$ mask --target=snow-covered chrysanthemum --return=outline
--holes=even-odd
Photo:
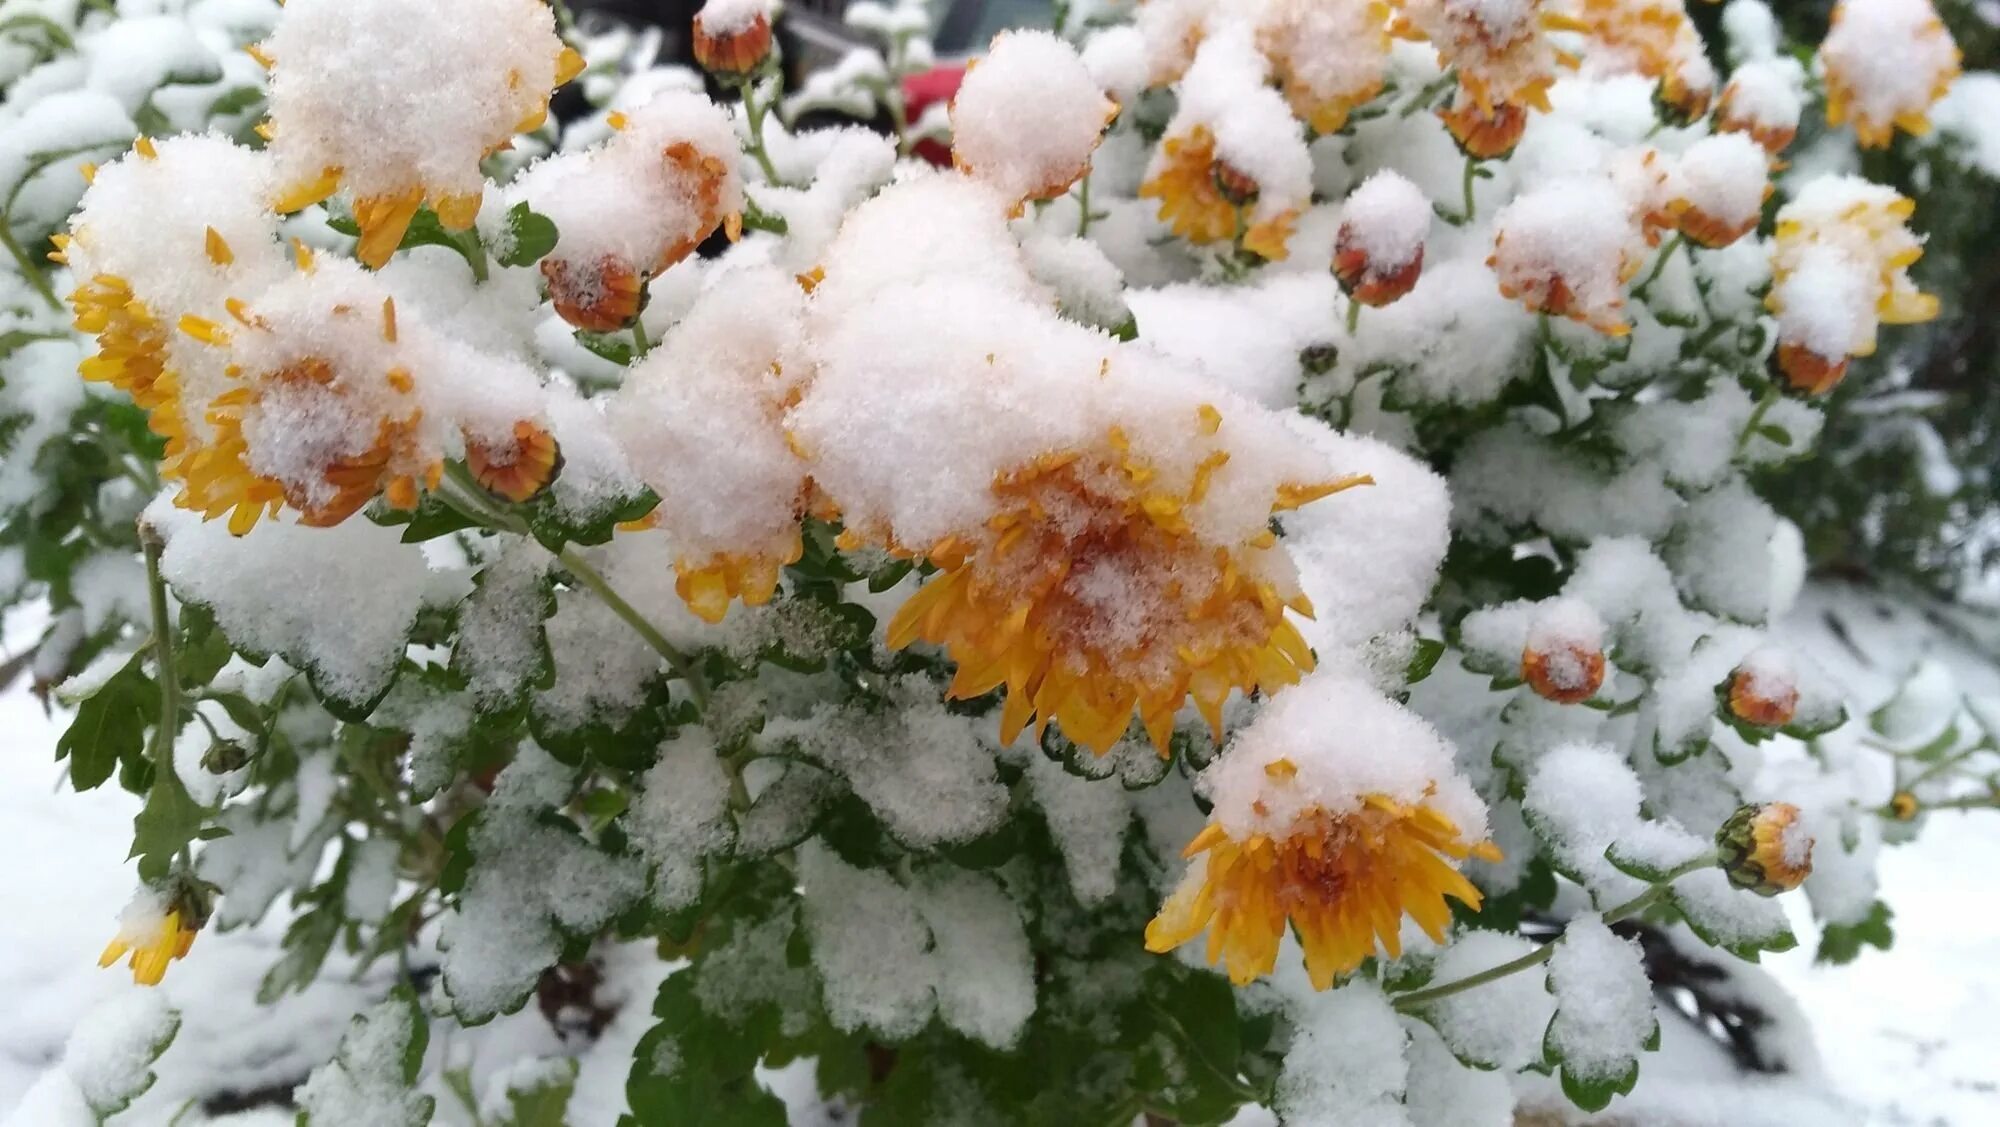
[[[1390,51],[1388,0],[1268,0],[1257,23],[1258,45],[1268,59],[1294,113],[1320,135],[1343,129],[1352,111],[1375,97],[1383,90]]]
[[[1684,0],[1579,0],[1574,14],[1587,39],[1585,58],[1590,72],[1598,74],[1637,74],[1657,81],[1660,103],[1681,121],[1691,120],[1705,113],[1714,96],[1716,75],[1705,54],[1700,36],[1687,16]]]
[[[1698,246],[1713,249],[1727,246],[1757,228],[1764,204],[1774,190],[1770,180],[1770,155],[1749,133],[1722,132],[1697,141],[1681,154],[1677,168],[1676,226],[1688,240]]]
[[[1434,215],[1429,199],[1411,181],[1390,169],[1373,174],[1347,198],[1336,238],[1334,272],[1344,292],[1354,301],[1371,306],[1387,305],[1410,293],[1422,273],[1426,238]]]
[[[1722,93],[1715,121],[1717,130],[1746,133],[1774,157],[1782,153],[1795,139],[1803,110],[1800,70],[1792,60],[1762,59],[1745,62],[1732,73]]]
[[[811,361],[804,330],[806,299],[797,282],[773,268],[735,270],[715,282],[655,350],[631,370],[608,417],[633,470],[662,498],[647,522],[666,531],[675,549],[676,589],[692,610],[706,621],[720,622],[733,598],[759,606],[773,597],[782,567],[798,559],[808,491],[807,468],[786,438],[782,415],[807,382]]]
[[[1639,267],[1643,241],[1632,219],[1630,202],[1606,177],[1592,176],[1555,179],[1525,192],[1496,214],[1494,251],[1489,263],[1498,277],[1501,291],[1535,311],[1577,320],[1610,335],[1623,335],[1631,330],[1624,313],[1623,285]]]
[[[1779,322],[1779,344],[1775,363],[1794,389],[1816,395],[1839,383],[1850,357],[1872,355],[1880,325],[1920,323],[1934,318],[1940,309],[1936,297],[1918,291],[1907,271],[1923,254],[1922,240],[1906,226],[1916,204],[1892,189],[1852,176],[1824,176],[1809,183],[1778,214],[1772,264],[1774,281],[1766,303]]]
[[[161,470],[168,479],[185,481],[191,460],[215,436],[204,414],[206,403],[230,385],[222,359],[174,331],[183,317],[220,317],[231,292],[254,292],[285,274],[285,257],[277,242],[277,218],[268,207],[268,163],[262,155],[216,136],[184,136],[158,142],[142,137],[129,154],[95,171],[67,235],[55,239],[76,283],[70,298],[78,330],[97,337],[97,352],[80,365],[83,377],[122,389],[148,414],[150,428],[167,440]]]
[[[344,186],[351,193],[360,239],[356,257],[377,268],[395,251],[417,210],[428,202],[446,229],[465,229],[477,215],[485,183],[479,162],[545,120],[551,92],[581,70],[583,60],[558,38],[550,8],[540,0],[467,0],[414,4],[399,0],[290,0],[272,33],[253,53],[270,68],[270,150],[277,165],[277,209],[288,213],[323,200]]]
[[[1146,930],[1147,949],[1165,953],[1207,931],[1207,960],[1221,963],[1238,986],[1272,971],[1286,929],[1296,931],[1313,986],[1324,990],[1380,950],[1392,958],[1401,955],[1401,931],[1405,915],[1440,943],[1451,923],[1450,897],[1476,910],[1483,896],[1455,867],[1468,856],[1497,861],[1499,854],[1486,838],[1486,808],[1467,782],[1455,772],[1451,748],[1430,725],[1362,683],[1321,675],[1277,696],[1201,777],[1213,806],[1208,824],[1183,852],[1190,860],[1185,876]]]
[[[1206,38],[1179,86],[1180,105],[1150,165],[1139,195],[1159,201],[1159,215],[1179,236],[1201,244],[1237,240],[1243,248],[1270,260],[1284,259],[1291,228],[1310,201],[1312,166],[1301,127],[1282,95],[1266,85],[1266,60],[1257,52],[1246,27],[1230,25]]]
[[[1871,148],[1887,146],[1897,128],[1918,136],[1929,131],[1929,108],[1945,94],[1960,71],[1961,53],[1929,0],[1841,0],[1832,13],[1831,26],[1818,54],[1825,71],[1828,122],[1836,126],[1852,122],[1860,145]]]
[[[939,644],[959,664],[950,695],[969,699],[1005,687],[1001,737],[1009,742],[1032,720],[1058,723],[1068,739],[1102,753],[1123,737],[1135,712],[1161,749],[1187,697],[1219,730],[1223,703],[1233,691],[1276,690],[1312,667],[1313,657],[1286,612],[1310,613],[1289,559],[1266,524],[1272,515],[1366,480],[1341,476],[1269,412],[1209,385],[1149,351],[1082,329],[1021,293],[981,280],[934,278],[885,290],[819,340],[819,371],[790,417],[790,428],[820,487],[845,521],[844,543],[921,557],[939,569],[896,613],[887,631],[890,645]]]
[[[1561,66],[1573,65],[1575,60],[1557,49],[1548,32],[1581,28],[1573,18],[1561,12],[1555,0],[1398,0],[1397,35],[1431,42],[1443,64],[1457,75],[1457,91],[1452,106],[1441,115],[1457,140],[1471,155],[1484,159],[1509,153],[1525,127],[1527,110],[1549,111],[1548,93]]]
[[[631,113],[612,113],[613,137],[598,148],[551,157],[526,170],[510,193],[555,222],[559,242],[539,264],[555,309],[570,325],[605,333],[625,327],[638,313],[646,280],[692,253],[719,226],[738,234],[743,202],[736,135],[728,112],[701,94],[669,90]]]
[[[1092,154],[1119,107],[1100,90],[1074,49],[1062,39],[1043,31],[1014,31],[996,36],[988,53],[969,69],[951,104],[953,164],[961,170],[985,181],[1013,200],[1046,200],[1060,195],[1089,171]]]

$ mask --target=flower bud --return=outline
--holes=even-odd
[[[1909,791],[1899,791],[1892,798],[1889,805],[1890,811],[1898,821],[1908,822],[1915,818],[1920,808],[1919,800]]]
[[[710,15],[706,8],[694,16],[692,24],[692,48],[697,62],[704,69],[720,78],[738,78],[750,75],[769,57],[772,44],[772,30],[767,14],[758,10],[746,25],[739,20],[724,22],[704,18]]]
[[[1529,631],[1521,660],[1520,677],[1542,698],[1561,704],[1576,704],[1592,698],[1603,684],[1606,671],[1606,659],[1602,643],[1603,625],[1593,609],[1573,599],[1556,599],[1541,609]]]
[[[1344,293],[1359,305],[1385,306],[1407,295],[1419,280],[1424,262],[1425,238],[1434,215],[1429,201],[1415,185],[1395,172],[1382,172],[1370,177],[1348,197],[1336,241],[1333,270]]]
[[[515,423],[508,441],[489,443],[467,435],[465,464],[475,480],[484,490],[512,503],[524,503],[538,496],[562,470],[562,455],[554,437],[548,430],[525,419]]]
[[[1742,806],[1718,829],[1716,840],[1722,867],[1732,885],[1770,897],[1796,888],[1811,874],[1811,856],[1814,839],[1804,831],[1798,808],[1786,802]]]
[[[1733,671],[1728,684],[1727,705],[1731,715],[1741,722],[1758,728],[1777,729],[1790,724],[1796,714],[1799,695],[1795,679],[1787,662],[1779,655],[1764,650],[1748,658]]]
[[[1686,126],[1706,115],[1714,97],[1712,76],[1696,75],[1670,72],[1661,78],[1654,95],[1655,107],[1665,121],[1675,126]]]
[[[540,266],[551,302],[558,315],[571,326],[591,332],[606,333],[623,330],[638,316],[645,303],[645,279],[627,264],[608,256],[593,264],[576,264],[552,258],[543,259]]]
[[[1830,360],[1800,344],[1781,342],[1772,357],[1773,375],[1797,393],[1808,396],[1818,396],[1828,393],[1842,381],[1850,365],[1850,358],[1845,356]]]
[[[210,774],[223,775],[239,770],[246,766],[252,757],[250,751],[240,743],[226,739],[215,742],[201,757],[201,767]]]
[[[1241,207],[1253,204],[1259,196],[1259,185],[1254,178],[1224,161],[1217,160],[1213,167],[1213,177],[1216,188],[1224,200],[1234,206]]]
[[[1439,115],[1461,150],[1469,157],[1479,160],[1501,159],[1512,153],[1525,131],[1528,120],[1527,110],[1519,106],[1507,103],[1496,104],[1490,111],[1484,110],[1473,100],[1461,94],[1449,109],[1439,111]]]

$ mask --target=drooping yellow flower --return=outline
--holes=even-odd
[[[941,570],[895,614],[886,638],[893,649],[921,640],[943,646],[959,665],[948,695],[965,700],[1005,687],[1000,739],[1010,743],[1033,719],[1038,737],[1052,720],[1070,740],[1102,755],[1122,738],[1135,712],[1160,753],[1167,754],[1175,714],[1190,694],[1219,740],[1223,704],[1233,690],[1274,692],[1314,668],[1313,654],[1285,611],[1311,616],[1310,602],[1268,561],[1277,541],[1268,532],[1249,544],[1219,546],[1196,535],[1185,514],[1206,496],[1211,476],[1229,462],[1230,453],[1216,443],[1184,486],[1170,488],[1115,428],[1100,448],[1049,454],[994,478],[995,510],[982,527],[947,537],[917,552]],[[1276,513],[1369,481],[1364,476],[1283,488],[1268,504]],[[1189,431],[1191,444],[1213,436],[1221,418],[1210,406]],[[850,528],[845,545],[858,547],[869,538]]]
[[[1197,243],[1227,242],[1240,236],[1244,248],[1272,261],[1286,257],[1286,242],[1299,213],[1295,208],[1259,220],[1252,217],[1261,187],[1250,176],[1216,157],[1216,139],[1207,126],[1196,124],[1186,134],[1164,138],[1158,171],[1139,188],[1140,197],[1160,200],[1159,216],[1181,237]]]
[[[153,986],[161,982],[170,962],[186,957],[207,916],[207,894],[192,882],[186,887],[167,893],[153,887],[142,887],[120,914],[118,931],[104,949],[97,965],[106,969],[127,955],[135,984]]]
[[[1295,822],[1282,837],[1258,832],[1238,841],[1219,823],[1210,823],[1184,850],[1188,859],[1203,857],[1145,930],[1147,950],[1163,954],[1207,931],[1206,961],[1223,964],[1233,984],[1244,985],[1274,969],[1281,938],[1289,925],[1297,932],[1313,987],[1324,990],[1380,949],[1393,958],[1400,956],[1402,920],[1407,914],[1435,941],[1442,942],[1452,917],[1446,898],[1455,898],[1477,911],[1482,894],[1449,863],[1472,857],[1498,861],[1500,854],[1490,842],[1468,843],[1452,820],[1425,802],[1404,803],[1375,793],[1362,798],[1356,808],[1338,813],[1316,810]],[[1265,768],[1277,779],[1297,770],[1288,759],[1278,759]]]
[[[775,596],[783,567],[796,562],[803,554],[803,537],[795,531],[790,548],[774,554],[719,553],[702,562],[684,558],[675,560],[676,592],[698,617],[709,623],[721,622],[731,601],[739,598],[748,606],[763,606]]]
[[[1818,53],[1824,67],[1829,125],[1838,126],[1852,122],[1860,145],[1866,148],[1887,147],[1897,129],[1919,136],[1930,131],[1929,108],[1943,97],[1960,72],[1962,55],[1930,0],[1842,0],[1833,10],[1829,32]]]

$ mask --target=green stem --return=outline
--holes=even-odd
[[[1474,218],[1475,212],[1474,187],[1478,163],[1476,159],[1468,155],[1462,177],[1462,222],[1468,223]]]
[[[159,722],[154,732],[149,754],[162,778],[174,779],[171,753],[181,706],[180,692],[175,657],[174,634],[167,602],[166,587],[160,571],[160,561],[164,545],[157,532],[142,519],[138,528],[147,574],[152,623],[154,652],[160,690]]]
[[[64,313],[64,307],[37,263],[33,262],[12,232],[10,217],[0,216],[0,242],[14,259],[22,275],[55,313]]]
[[[1782,395],[1776,382],[1766,387],[1739,435],[1736,444],[1736,456],[1741,457],[1748,447],[1764,418]]]
[[[1660,249],[1652,270],[1632,291],[1634,297],[1644,300],[1649,296],[1650,287],[1660,278],[1669,259],[1686,244],[1683,235],[1677,233]]]
[[[1522,956],[1455,980],[1402,994],[1394,998],[1393,1003],[1397,1011],[1411,1012],[1433,1001],[1457,994],[1543,964],[1550,959],[1562,937],[1559,935]],[[1716,864],[1717,858],[1711,852],[1675,869],[1638,895],[1602,913],[1603,923],[1610,924],[1642,912],[1667,894],[1673,881],[1684,875]]]
[[[1080,181],[1078,192],[1080,214],[1077,231],[1077,238],[1086,238],[1093,218],[1091,211],[1091,175],[1087,171]]]
[[[699,709],[706,711],[709,695],[705,680],[690,658],[667,640],[663,634],[621,595],[569,544],[555,554],[559,562],[580,582],[632,627],[687,685],[691,696]],[[525,522],[492,506],[481,497],[476,486],[463,478],[463,468],[454,465],[447,468],[447,476],[437,494],[445,503],[479,526],[520,535],[529,535],[530,531]]]
[[[1361,303],[1350,296],[1347,303],[1346,322],[1346,331],[1351,338],[1356,334],[1360,317]]]
[[[1935,810],[1966,810],[2000,808],[2000,795],[1987,795],[1934,801],[1919,801],[1917,808],[1918,813]],[[1901,821],[1890,807],[1884,806],[1875,811],[1881,816],[1896,821]]]
[[[647,335],[643,323],[643,315],[634,317],[631,329],[634,343],[634,360],[642,359],[650,352],[652,344]]]
[[[770,108],[755,97],[755,80],[747,78],[735,83],[745,108],[750,136],[748,153],[755,159],[767,182],[777,186],[781,182],[767,149],[763,136],[764,122]]]

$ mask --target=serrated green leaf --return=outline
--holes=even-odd
[[[1816,962],[1834,965],[1844,965],[1856,959],[1865,947],[1871,946],[1881,950],[1889,950],[1895,941],[1892,924],[1893,912],[1886,904],[1878,900],[1872,906],[1867,916],[1855,924],[1826,924],[1814,957]]]
[[[79,703],[70,724],[57,741],[56,757],[68,760],[72,786],[80,792],[101,786],[121,762],[137,761],[144,755],[147,727],[158,711],[158,688],[143,672],[144,649],[88,697]]]
[[[1431,675],[1446,649],[1445,643],[1440,640],[1419,638],[1405,672],[1405,684],[1413,684],[1423,681]]]
[[[574,1090],[577,1071],[576,1061],[565,1061],[565,1067],[550,1075],[539,1077],[537,1082],[522,1088],[510,1087],[507,1092],[508,1108],[505,1116],[492,1122],[492,1127],[567,1127],[568,1106]]]
[[[129,857],[139,858],[138,872],[143,879],[158,880],[166,877],[177,853],[194,841],[201,828],[205,811],[188,793],[175,772],[170,768],[155,771],[145,805],[134,818],[134,839]]]

